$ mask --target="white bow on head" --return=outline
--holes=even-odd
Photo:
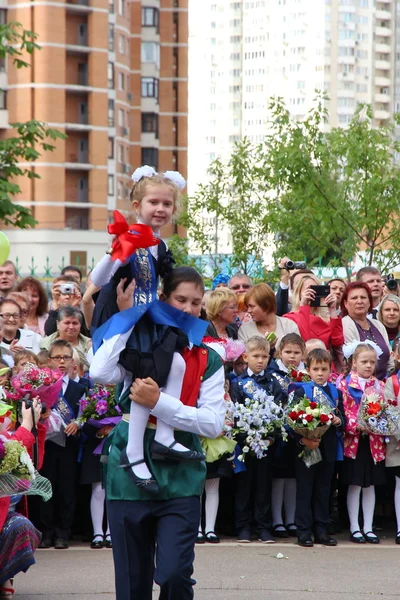
[[[354,340],[344,345],[343,345],[342,349],[344,357],[348,360],[354,353],[357,347],[362,344],[366,344],[370,346],[376,352],[378,359],[382,355],[383,351],[381,349],[374,341],[368,340],[362,341],[358,340]]]
[[[132,173],[131,179],[137,184],[142,178],[149,177],[149,178],[158,175],[158,174],[153,167],[146,165],[139,167]],[[166,171],[162,173],[162,177],[168,179],[174,183],[180,190],[184,189],[186,185],[186,181],[182,175],[177,171]]]

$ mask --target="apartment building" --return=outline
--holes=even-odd
[[[217,156],[228,157],[235,143],[246,135],[252,142],[260,142],[265,137],[268,104],[272,96],[282,96],[294,118],[303,119],[312,104],[316,89],[326,91],[330,97],[328,126],[347,126],[359,102],[373,104],[376,125],[383,123],[400,107],[399,44],[398,38],[400,11],[400,2],[395,0],[201,0],[190,0],[189,5],[189,82],[189,191],[193,192],[198,182],[205,181],[208,164]],[[229,232],[219,229],[219,252],[230,252]]]
[[[23,264],[32,256],[39,265],[49,256],[54,264],[77,262],[89,266],[101,256],[108,242],[106,226],[115,208],[128,215],[132,170],[142,164],[153,165],[157,170],[178,169],[186,178],[187,164],[187,83],[188,13],[187,0],[38,0],[32,3],[24,0],[0,0],[1,18],[22,23],[23,28],[37,32],[40,49],[29,58],[30,68],[17,70],[11,64],[1,73],[0,112],[0,136],[8,136],[8,123],[37,119],[68,134],[65,141],[58,141],[54,153],[44,152],[36,164],[26,165],[40,175],[40,179],[24,179],[19,182],[21,187],[20,203],[30,207],[39,225],[32,231],[9,230],[13,258],[17,255]],[[174,232],[172,227],[165,232],[167,236]]]

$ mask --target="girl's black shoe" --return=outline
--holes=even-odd
[[[95,534],[91,543],[91,548],[94,549],[100,549],[104,547],[104,538],[103,534]]]
[[[134,472],[131,467],[135,466],[139,464],[145,463],[146,462],[142,459],[138,461],[130,463],[125,448],[121,451],[119,468],[123,468],[126,469],[128,474],[137,487],[147,492],[147,493],[156,495],[159,491],[159,487],[156,481],[153,477],[147,478],[146,479],[138,477]]]
[[[188,461],[202,461],[206,459],[203,453],[191,450],[183,451],[181,452],[173,449],[173,446],[177,444],[175,440],[170,446],[166,446],[160,443],[153,439],[151,446],[151,458],[159,460]]]
[[[110,535],[106,535],[105,538],[104,547],[110,549],[112,548],[112,541]]]
[[[273,527],[273,534],[275,538],[288,538],[289,536],[289,534],[283,524],[278,524],[274,526]]]
[[[351,542],[359,544],[363,544],[366,543],[366,540],[364,536],[360,530],[355,531],[350,533],[350,538],[349,538]],[[361,536],[357,536],[356,534],[362,534]]]

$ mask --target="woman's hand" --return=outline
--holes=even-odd
[[[22,415],[22,419],[21,426],[22,426],[29,431],[31,431],[35,424],[39,421],[41,414],[42,405],[39,398],[37,397],[32,400],[33,414],[32,416],[32,407],[27,407],[25,402],[22,403],[22,409],[21,411]]]
[[[330,293],[325,299],[325,303],[326,305],[329,309],[330,316],[336,317],[337,316],[336,307],[337,299],[335,295],[336,294]]]
[[[316,291],[311,288],[309,288],[302,291],[300,302],[300,306],[306,306],[310,304],[310,302],[314,300],[316,296]]]
[[[117,304],[120,311],[122,311],[133,307],[134,303],[134,299],[133,297],[136,285],[135,279],[132,279],[131,283],[127,287],[124,291],[124,286],[128,278],[124,278],[120,280],[120,281],[116,289],[117,295]]]
[[[341,419],[337,416],[333,416],[332,423],[332,425],[337,426],[341,425]]]
[[[24,347],[20,345],[19,344],[19,340],[17,339],[13,339],[10,345],[10,350],[13,354],[14,353],[25,350],[24,349]]]
[[[320,438],[312,439],[308,439],[303,437],[300,441],[302,442],[300,443],[308,448],[308,449],[313,450],[317,449],[320,443]]]

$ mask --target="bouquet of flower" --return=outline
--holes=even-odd
[[[334,416],[330,407],[318,402],[310,400],[305,396],[295,403],[291,403],[287,410],[286,422],[291,429],[296,433],[307,439],[320,439],[328,429],[332,423]],[[305,448],[303,452],[299,455],[303,460],[307,467],[314,465],[322,460],[322,456],[319,448],[312,450]]]
[[[51,408],[57,400],[60,394],[62,387],[62,375],[61,371],[48,368],[40,368],[33,364],[27,363],[21,372],[11,378],[11,383],[18,400],[20,400],[27,395],[31,398],[39,396],[42,403],[46,408]]]
[[[227,438],[234,439],[241,434],[245,437],[245,442],[242,450],[242,454],[237,458],[241,461],[245,461],[246,455],[249,454],[259,459],[267,455],[268,449],[270,445],[270,438],[279,435],[286,439],[286,432],[283,425],[284,412],[282,408],[275,403],[273,396],[267,396],[269,395],[252,380],[244,383],[243,390],[250,396],[245,400],[245,404],[241,404],[237,402],[228,401],[228,418],[235,423],[233,426],[227,425],[225,427]]]
[[[288,375],[292,383],[310,382],[312,380],[311,379],[307,372],[303,370],[296,369],[292,369],[288,371]]]
[[[399,415],[395,407],[397,406],[397,400],[386,401],[383,395],[374,388],[368,388],[364,393],[361,400],[358,414],[357,421],[360,426],[365,428],[371,433],[384,436],[390,436],[395,434],[399,428]]]
[[[105,386],[96,384],[93,389],[90,389],[87,396],[80,400],[80,413],[79,421],[93,426],[98,429],[108,425],[114,426],[120,422],[122,418],[121,412],[115,401],[115,386]],[[101,454],[104,439],[94,451],[94,454]]]
[[[0,435],[0,497],[9,496],[17,494],[34,494],[41,495],[45,501],[51,497],[52,493],[50,482],[36,471],[29,455],[25,448],[19,441],[4,437]]]

